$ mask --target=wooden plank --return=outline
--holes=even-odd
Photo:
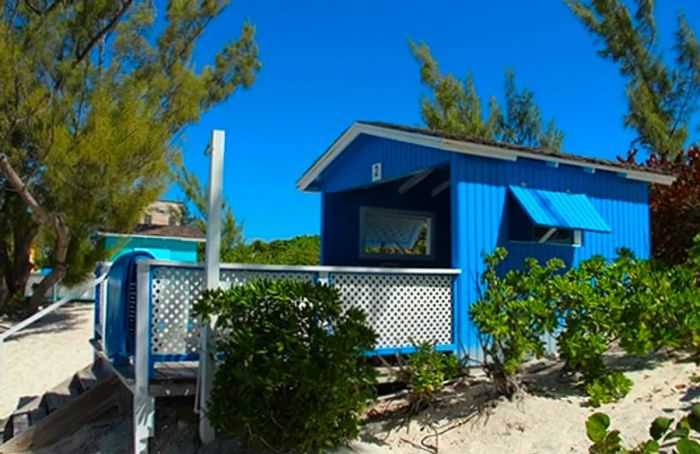
[[[194,396],[196,389],[196,381],[183,381],[179,382],[161,382],[149,385],[149,394],[156,397]]]
[[[75,432],[88,422],[110,409],[120,404],[120,395],[119,391],[120,383],[118,377],[114,376],[86,392],[81,396],[63,407],[48,415],[23,433],[16,436],[0,446],[0,454],[18,453],[45,447],[58,440]]]
[[[21,413],[19,414],[13,414],[11,417],[11,431],[10,435],[14,436],[23,432],[27,431],[31,425],[29,415],[26,413]]]
[[[165,381],[183,381],[196,380],[198,364],[195,362],[187,362],[183,363],[160,363],[156,366],[153,379],[154,382]]]
[[[43,407],[39,407],[37,408],[32,410],[28,412],[30,421],[31,425],[35,425],[45,417],[47,416],[47,412],[45,408]]]

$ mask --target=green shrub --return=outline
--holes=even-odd
[[[470,315],[478,330],[485,357],[484,368],[501,393],[509,396],[518,390],[517,371],[524,360],[544,354],[544,335],[555,333],[560,356],[565,360],[567,370],[580,374],[584,387],[595,404],[609,402],[624,396],[630,390],[631,382],[620,373],[610,370],[603,358],[613,345],[619,345],[626,353],[644,356],[663,347],[700,350],[700,235],[686,265],[669,268],[652,261],[636,259],[629,250],[619,249],[617,258],[610,262],[599,256],[582,261],[578,267],[562,272],[563,262],[554,258],[543,267],[534,259],[527,259],[522,270],[513,270],[501,275],[496,270],[508,253],[501,247],[485,258],[486,269],[480,282],[486,286],[479,301],[470,308]]]
[[[587,435],[592,444],[589,449],[590,454],[647,454],[660,452],[660,448],[676,448],[672,451],[681,454],[695,454],[700,453],[700,444],[697,440],[700,435],[700,404],[695,404],[688,415],[679,420],[674,429],[670,430],[674,422],[671,418],[662,417],[656,418],[650,426],[649,431],[650,439],[642,442],[632,448],[625,448],[618,430],[609,430],[610,424],[610,419],[605,413],[596,413],[590,416],[586,423],[586,429]]]
[[[610,403],[622,398],[628,394],[631,389],[633,384],[632,380],[627,377],[621,372],[613,372],[591,380],[586,384],[585,389],[590,399],[590,405],[597,407],[603,404]]]
[[[563,260],[555,259],[551,260],[543,267],[535,259],[528,259],[523,270],[513,270],[500,277],[497,268],[507,255],[507,250],[498,247],[494,253],[485,257],[486,269],[480,281],[485,288],[480,299],[470,307],[470,316],[479,332],[480,343],[484,353],[484,368],[488,376],[493,379],[499,392],[509,397],[518,392],[521,387],[517,375],[520,365],[529,358],[542,356],[545,352],[544,336],[554,331],[558,324],[554,308],[556,297],[556,276],[564,266]]]
[[[374,348],[376,336],[366,323],[365,314],[357,309],[341,310],[338,291],[327,286],[291,280],[268,281],[259,279],[246,285],[206,293],[196,306],[196,312],[207,318],[217,317],[218,347],[224,358],[216,372],[214,385],[208,405],[208,415],[214,427],[232,437],[245,436],[249,441],[277,449],[316,452],[333,447],[355,437],[358,432],[361,413],[374,396],[376,379],[375,370],[363,361],[363,353]]]
[[[413,408],[419,408],[433,401],[436,393],[443,389],[445,381],[458,377],[462,370],[462,366],[456,356],[436,351],[433,344],[429,342],[421,342],[415,346],[417,351],[411,354],[399,370],[398,375],[399,379],[405,381],[410,389]]]

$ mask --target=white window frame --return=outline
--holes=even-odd
[[[377,207],[361,206],[359,216],[359,243],[358,248],[360,258],[367,259],[379,259],[399,261],[406,260],[430,261],[435,259],[435,213],[423,211],[395,209]],[[407,219],[418,219],[427,220],[428,224],[428,231],[426,239],[426,250],[427,254],[423,255],[390,254],[374,253],[365,252],[366,225],[365,224],[367,215],[373,215],[378,216],[385,215],[393,217],[403,217]]]
[[[563,246],[578,247],[582,246],[583,231],[579,229],[562,229],[554,227],[550,227],[545,233],[545,234],[538,238],[533,230],[533,243],[545,245]],[[565,230],[573,232],[573,239],[572,243],[564,243],[560,242],[550,241],[549,240],[554,234],[558,230]],[[533,229],[538,228],[538,226],[534,226]],[[539,228],[543,228],[541,225]]]

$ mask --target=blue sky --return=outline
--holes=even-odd
[[[359,119],[421,125],[419,100],[426,92],[419,82],[418,67],[407,46],[407,38],[426,41],[443,70],[461,76],[471,70],[481,97],[502,96],[505,70],[513,67],[519,85],[532,89],[546,119],[553,118],[566,134],[563,150],[573,153],[610,158],[625,153],[634,135],[621,124],[625,109],[624,82],[614,65],[596,56],[597,45],[560,0],[442,0],[429,2],[413,0],[307,0],[295,2],[282,0],[237,0],[212,24],[198,45],[195,56],[197,65],[205,64],[226,41],[237,36],[244,19],[255,23],[263,68],[251,90],[237,92],[231,99],[204,115],[199,123],[185,130],[183,145],[186,166],[206,182],[209,162],[203,153],[213,127],[226,130],[224,192],[238,219],[244,221],[247,239],[271,239],[319,233],[320,196],[296,191],[295,181],[347,126]],[[684,11],[694,29],[700,32],[700,1],[664,0],[655,8],[662,49],[671,44],[678,11]],[[181,198],[175,187],[165,195],[169,198]]]

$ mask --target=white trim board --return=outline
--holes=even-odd
[[[412,144],[425,146],[451,152],[502,160],[516,161],[520,158],[525,158],[559,164],[569,165],[591,170],[602,170],[612,172],[629,179],[667,185],[671,184],[677,179],[672,176],[646,171],[628,169],[612,165],[590,163],[562,157],[558,157],[514,149],[505,148],[464,141],[449,139],[421,133],[397,130],[392,128],[356,122],[341,135],[332,145],[306,172],[297,182],[297,188],[302,191],[310,191],[309,187],[320,175],[359,135],[364,134]]]
[[[278,265],[256,264],[224,263],[220,263],[221,270],[295,272],[338,273],[371,274],[407,274],[412,275],[416,274],[437,275],[458,275],[462,273],[461,269],[449,268],[420,268],[376,267],[334,266],[312,265]],[[187,268],[195,268],[204,269],[204,264],[160,259],[146,259],[138,261],[140,265],[142,263],[152,266],[167,266]]]
[[[193,242],[202,243],[206,241],[204,238],[191,238],[187,237],[167,236],[137,234],[110,233],[112,232],[98,232],[98,235],[104,237],[132,238],[156,239],[171,240],[176,240],[188,242]]]

